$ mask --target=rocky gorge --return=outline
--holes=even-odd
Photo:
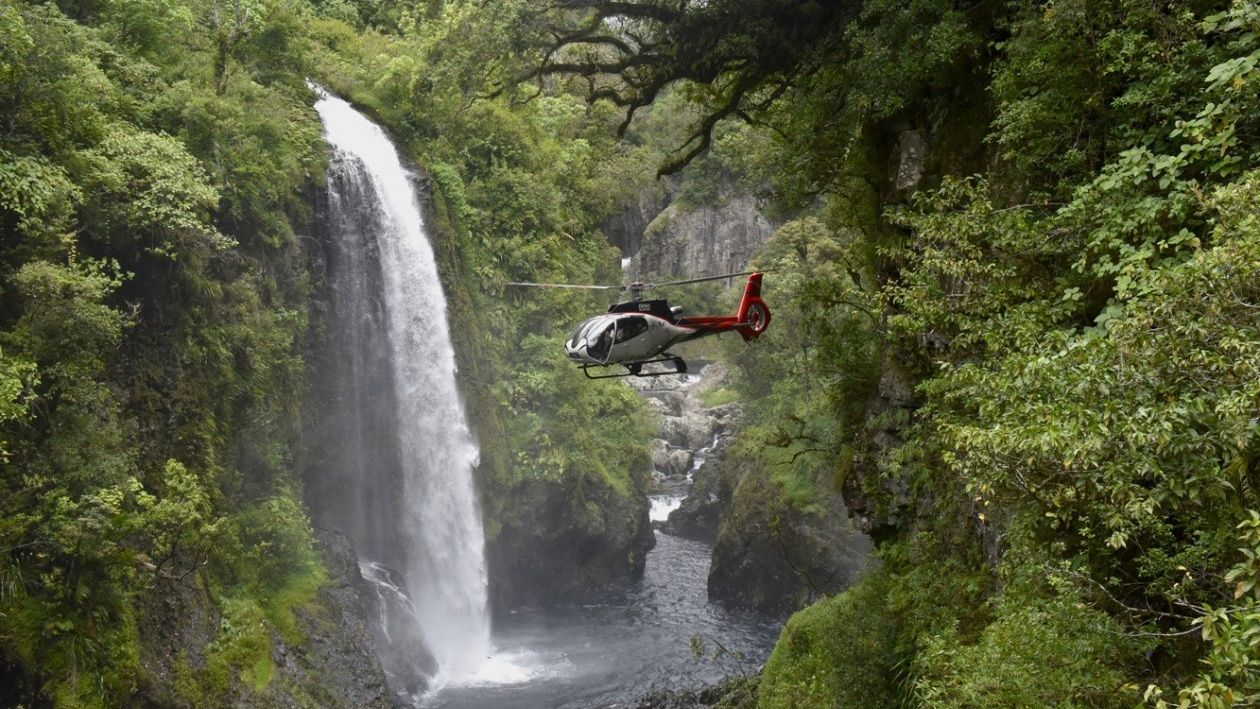
[[[683,377],[664,377],[630,381],[660,416],[660,436],[651,442],[653,466],[652,508],[654,525],[667,534],[698,541],[713,546],[706,588],[709,597],[731,607],[778,615],[794,611],[821,597],[841,592],[865,570],[872,544],[852,526],[840,489],[832,489],[804,509],[787,500],[764,468],[731,448],[745,415],[738,401],[705,405],[723,392],[730,372],[722,362],[704,363]]]

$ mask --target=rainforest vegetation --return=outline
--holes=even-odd
[[[0,703],[124,707],[143,697],[179,705],[222,706],[230,688],[273,685],[272,644],[306,642],[294,617],[329,580],[303,500],[301,444],[311,353],[323,323],[312,210],[327,159],[308,78],[365,107],[428,175],[450,242],[452,320],[464,321],[462,366],[479,433],[487,539],[521,523],[516,492],[533,483],[562,489],[589,528],[608,528],[614,515],[593,502],[643,494],[651,420],[643,401],[623,386],[591,386],[558,355],[568,326],[607,304],[581,291],[509,292],[505,281],[617,282],[622,274],[599,225],[671,174],[688,202],[705,203],[732,182],[763,197],[781,224],[753,263],[765,269],[775,326],[753,347],[725,342],[736,395],[751,413],[732,451],[767,471],[784,503],[807,508],[822,491],[841,491],[858,526],[877,540],[878,569],[790,618],[753,691],[733,700],[767,707],[1254,706],[1260,701],[1260,6],[1253,0],[970,0],[552,0],[0,0]],[[158,678],[150,662],[164,599],[213,607],[218,635]]]

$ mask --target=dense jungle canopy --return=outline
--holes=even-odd
[[[573,496],[574,527],[608,529],[615,508],[592,502],[640,494],[651,414],[630,389],[587,383],[558,354],[567,326],[607,305],[583,292],[508,293],[504,281],[617,282],[617,254],[600,227],[625,204],[673,179],[689,203],[719,203],[732,184],[765,200],[778,228],[752,263],[773,270],[774,327],[754,347],[733,341],[713,350],[738,372],[733,389],[750,413],[731,455],[783,508],[809,510],[825,492],[840,491],[858,527],[877,542],[878,566],[845,592],[825,597],[790,618],[764,670],[724,701],[760,707],[1257,706],[1260,696],[1260,6],[1253,0],[836,0],[55,0],[0,0],[0,703],[63,706],[222,706],[239,691],[280,692],[271,648],[308,641],[294,617],[329,583],[304,497],[312,364],[326,322],[313,210],[327,161],[308,79],[333,89],[376,117],[427,175],[451,237],[443,272],[482,448],[480,480],[490,543],[527,525],[519,491],[551,483]],[[195,649],[161,636],[165,605],[213,608],[217,634]],[[725,309],[731,296],[712,290],[699,297]]]

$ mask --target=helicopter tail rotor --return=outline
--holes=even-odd
[[[760,271],[750,274],[736,314],[737,320],[737,330],[746,342],[756,339],[767,328],[771,318],[770,310],[760,296],[761,284],[763,275]]]

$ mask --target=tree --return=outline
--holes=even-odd
[[[819,2],[815,0],[722,0],[700,3],[672,0],[609,1],[605,0],[559,0],[541,19],[539,36],[549,38],[540,47],[539,63],[523,78],[578,77],[584,81],[589,101],[608,100],[626,111],[618,132],[624,133],[638,110],[653,103],[668,86],[686,81],[708,107],[674,157],[659,169],[660,176],[676,173],[711,146],[714,127],[722,120],[733,115],[751,122],[794,84],[819,67],[820,51],[854,15],[858,3]]]

